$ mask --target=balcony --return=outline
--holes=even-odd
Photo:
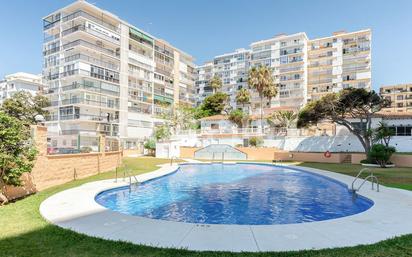
[[[60,51],[60,47],[56,47],[46,50],[43,51],[43,55],[46,56]]]
[[[89,91],[107,94],[115,96],[119,97],[120,93],[119,91],[114,91],[103,88],[101,84],[99,83],[95,83],[100,85],[94,85],[94,83],[81,83],[75,82],[73,84],[61,87],[61,90],[64,91],[68,91],[72,90],[83,89]]]
[[[117,119],[111,118],[111,117],[95,115],[81,114],[72,114],[70,115],[62,115],[60,116],[60,120],[68,120],[89,121],[104,122],[113,123],[117,123],[120,121]],[[57,121],[59,120],[57,115],[51,115],[53,116],[49,116],[45,119],[48,121]]]
[[[104,75],[102,74],[93,73],[89,71],[80,69],[76,69],[72,70],[69,70],[62,73],[60,73],[60,77],[65,77],[77,75],[89,76],[95,78],[111,82],[119,84],[119,79],[114,77],[108,76],[105,73]]]
[[[63,49],[66,50],[68,50],[77,46],[81,46],[85,47],[102,52],[112,57],[119,58],[120,58],[120,54],[117,52],[113,50],[106,48],[97,45],[84,40],[79,39],[74,41],[73,41],[64,45],[63,44]]]
[[[114,38],[107,35],[96,30],[91,29],[83,24],[79,24],[63,31],[62,33],[62,37],[66,36],[70,34],[78,31],[82,31],[92,35],[101,39],[103,39],[115,44],[118,45],[120,44],[120,38]]]
[[[102,67],[113,70],[118,72],[120,70],[119,65],[109,62],[107,62],[97,59],[93,57],[82,54],[78,53],[80,54],[75,54],[64,58],[64,62],[67,63],[72,62],[78,60],[82,60],[96,65]]]
[[[97,107],[102,108],[118,109],[119,108],[119,104],[114,102],[104,101],[99,101],[83,98],[85,97],[78,97],[74,98],[54,101],[51,101],[51,106],[74,105],[72,104],[83,104]]]
[[[113,32],[120,33],[120,29],[117,27],[109,23],[105,22],[98,18],[81,10],[80,10],[63,17],[62,22],[66,22],[74,19],[78,17],[82,17],[92,21],[98,24],[103,26],[108,29],[112,30]]]

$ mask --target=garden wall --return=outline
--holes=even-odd
[[[122,159],[122,151],[93,153],[70,154],[56,155],[47,155],[47,131],[46,127],[32,126],[32,134],[39,152],[34,166],[31,173],[23,175],[24,187],[6,187],[5,193],[9,199],[17,198],[32,193],[54,186],[66,183],[75,179],[83,178],[103,172],[110,171],[121,165]]]

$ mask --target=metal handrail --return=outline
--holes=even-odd
[[[377,192],[379,192],[379,182],[378,178],[374,175],[371,169],[367,168],[362,168],[364,169],[361,169],[353,181],[351,187],[352,192],[355,192],[360,190],[361,188],[365,183],[367,181],[370,179],[372,184],[372,190],[374,190],[374,184],[376,181],[377,187]],[[365,171],[369,171],[371,173],[367,177],[363,179],[363,181],[360,186],[356,189],[355,188],[355,183]]]
[[[171,167],[173,163],[173,159],[177,160],[177,157],[176,156],[172,156],[170,159],[170,165]]]
[[[379,192],[379,182],[377,177],[372,174],[368,176],[367,176],[361,184],[356,191],[359,191],[363,185],[364,185],[367,180],[368,182],[368,179],[371,179],[372,186],[372,190],[374,190],[374,184],[376,181],[377,187],[377,192]]]
[[[132,182],[132,176],[134,179],[136,184],[140,183],[136,177],[136,176],[130,173],[129,169],[124,168],[123,171],[123,180],[124,182],[126,178],[126,174],[128,176],[129,180],[129,186],[130,188],[133,183]]]

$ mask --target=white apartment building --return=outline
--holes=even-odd
[[[263,108],[276,107],[283,107],[287,109],[299,109],[309,101],[318,99],[325,94],[331,92],[337,92],[341,89],[351,87],[371,89],[371,29],[352,32],[335,32],[332,36],[310,40],[304,32],[289,35],[281,34],[269,39],[255,42],[250,45],[250,50],[242,50],[249,53],[250,58],[245,59],[244,67],[246,67],[244,81],[247,81],[247,73],[249,68],[254,66],[265,65],[273,68],[273,78],[278,87],[278,95],[269,102],[265,102]],[[252,90],[252,108],[255,112],[260,109],[260,100],[257,93]],[[197,90],[201,92],[202,83],[201,74],[207,65],[198,66],[198,74]],[[212,73],[210,77],[216,74],[224,78],[222,72],[217,72],[217,68],[222,66],[215,62],[213,67],[207,66]],[[223,90],[234,99],[236,90],[228,91]],[[232,107],[237,107],[231,100]],[[221,57],[217,56],[215,60]]]
[[[344,31],[334,32],[333,36],[310,40],[308,48],[308,100],[317,100],[326,93],[337,92],[345,88],[351,87],[360,88],[371,89],[371,29],[347,33]]]
[[[37,75],[21,72],[16,73],[5,76],[4,80],[0,80],[0,105],[8,98],[12,97],[16,92],[23,91],[28,92],[34,95],[40,92],[42,92],[43,88],[42,77],[41,75]]]
[[[290,107],[299,108],[306,103],[306,77],[307,73],[306,69],[307,63],[307,37],[305,33],[298,33],[291,35],[278,35],[271,39],[255,42],[251,44],[252,53],[251,66],[268,66],[272,68],[274,81],[278,86],[278,93],[276,97],[272,99],[271,103],[266,103],[266,107]],[[260,100],[256,91],[253,95],[252,104],[253,109],[260,108]]]
[[[177,103],[194,104],[194,66],[192,57],[167,43],[129,24],[118,17],[89,3],[79,0],[43,18],[44,24],[44,57],[43,74],[47,87],[47,96],[51,99],[50,116],[46,123],[50,132],[52,147],[80,148],[87,145],[97,149],[97,138],[104,134],[109,145],[116,149],[119,139],[125,148],[136,147],[152,134],[154,126],[164,120],[154,118]]]
[[[243,106],[237,106],[236,99],[236,94],[239,89],[244,88],[248,88],[247,81],[247,75],[250,63],[251,51],[244,49],[238,49],[233,52],[224,54],[214,57],[213,61],[204,64],[196,68],[197,76],[196,81],[197,105],[201,104],[204,98],[212,94],[213,90],[209,83],[213,76],[218,75],[222,81],[222,88],[219,90],[229,95],[230,106],[234,108],[240,108]]]
[[[207,62],[204,64],[196,67],[196,71],[197,75],[196,80],[196,105],[200,105],[204,100],[205,98],[213,93],[213,89],[210,85],[210,80],[212,79],[213,75],[213,61],[209,62]]]
[[[213,73],[221,78],[222,82],[222,86],[221,91],[229,95],[229,99],[230,105],[234,108],[239,108],[242,106],[237,106],[236,99],[236,95],[238,90],[242,88],[248,88],[247,81],[247,74],[249,69],[250,59],[251,54],[250,50],[242,49],[238,49],[234,52],[221,55],[215,57],[213,61]]]

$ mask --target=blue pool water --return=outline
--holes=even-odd
[[[96,196],[96,202],[112,210],[127,214],[157,219],[194,223],[215,224],[233,224],[252,225],[285,224],[318,221],[342,217],[362,212],[370,208],[374,204],[370,200],[360,196],[355,199],[344,184],[326,177],[290,168],[256,164],[189,164],[181,166],[179,170],[173,174],[143,183],[130,189],[126,187],[117,188],[103,192]]]

